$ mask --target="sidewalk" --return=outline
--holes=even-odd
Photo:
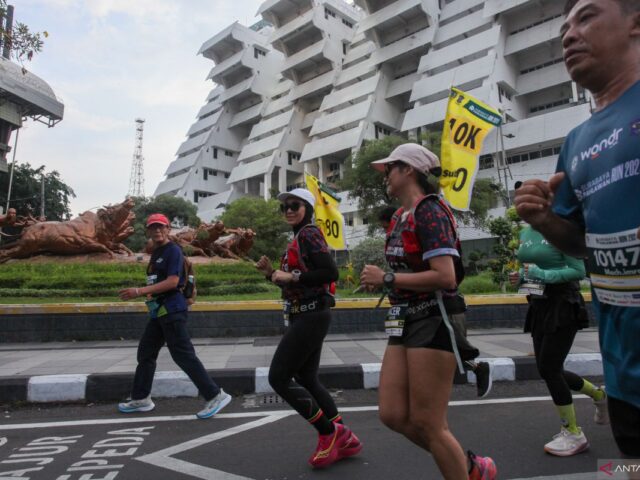
[[[75,342],[0,344],[0,402],[29,401],[111,400],[125,397],[131,384],[136,364],[137,341],[110,341],[106,342]],[[194,344],[200,360],[224,389],[241,393],[270,392],[267,377],[271,359],[280,337],[240,338],[195,339]],[[386,344],[386,335],[381,332],[359,333],[329,335],[325,341],[321,361],[321,374],[328,387],[336,388],[377,388],[380,365]],[[530,335],[514,329],[470,330],[470,340],[493,365],[493,378],[497,381],[524,380],[538,378],[533,356]],[[582,375],[601,376],[602,372],[596,328],[579,331],[567,362],[573,371]],[[197,396],[195,388],[172,360],[167,349],[163,348],[159,357],[153,396]],[[474,382],[473,374],[468,374],[467,381]],[[456,381],[465,382],[463,376]]]

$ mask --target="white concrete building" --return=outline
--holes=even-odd
[[[301,182],[305,170],[330,184],[342,175],[345,160],[367,140],[397,133],[415,139],[418,133],[442,131],[449,88],[455,85],[504,112],[505,120],[501,139],[496,128],[485,141],[479,177],[491,177],[512,191],[514,181],[553,174],[559,149],[568,131],[590,116],[589,96],[571,81],[563,65],[559,29],[563,21],[561,1],[545,0],[354,0],[355,6],[340,0],[267,0],[258,12],[272,26],[256,32],[236,24],[207,41],[200,52],[217,63],[208,77],[217,84],[204,107],[155,194],[174,193],[197,203],[201,218],[210,220],[223,211],[218,207],[242,195],[270,196],[271,191],[283,191]],[[362,220],[353,201],[343,201],[346,222],[354,240],[364,237]],[[503,144],[511,174],[505,179],[498,168]],[[214,180],[203,178],[203,167],[225,173]],[[210,150],[219,147],[217,159]],[[254,53],[260,48],[266,55]]]

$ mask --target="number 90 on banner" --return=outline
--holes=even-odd
[[[317,225],[321,228],[326,237],[331,237],[336,239],[341,238],[341,233],[340,231],[341,227],[338,221],[330,219],[325,219],[317,218],[316,221]]]

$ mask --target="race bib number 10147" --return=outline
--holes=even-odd
[[[586,234],[586,242],[589,253],[589,263],[591,275],[591,281],[599,301],[608,304],[618,306],[640,306],[640,241],[637,237],[637,229],[608,234]]]

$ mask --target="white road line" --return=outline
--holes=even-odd
[[[0,446],[2,446],[6,444],[8,440],[7,439],[6,437],[0,437]]]
[[[282,411],[248,423],[232,427],[232,428],[204,436],[149,454],[136,458],[136,460],[197,478],[208,480],[252,480],[251,478],[240,476],[183,460],[173,458],[172,455],[187,451],[218,440],[224,438],[274,422],[296,413],[292,411]]]
[[[177,415],[175,416],[147,416],[121,417],[106,419],[92,419],[72,421],[9,424],[0,426],[0,431],[11,430],[62,427],[86,426],[120,424],[161,422],[202,420],[197,419],[195,415]],[[521,397],[475,400],[453,401],[449,403],[450,407],[532,402],[551,401],[551,396],[541,396],[539,397]],[[264,411],[229,413],[223,413],[216,415],[214,419],[227,419],[261,417],[294,412],[291,410],[277,410],[273,411]],[[377,405],[370,406],[350,407],[340,408],[340,411],[349,412],[374,411],[378,409]],[[588,399],[587,395],[574,395],[573,399]]]

